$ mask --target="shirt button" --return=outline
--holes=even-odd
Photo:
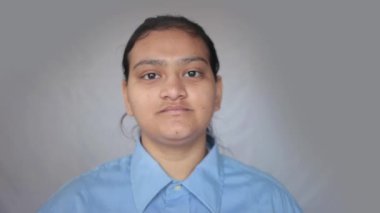
[[[176,185],[174,188],[175,191],[178,191],[182,189],[182,186],[180,185]]]

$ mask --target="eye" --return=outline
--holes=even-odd
[[[146,80],[152,80],[160,78],[158,77],[160,76],[156,73],[147,73],[143,75],[142,78]]]
[[[189,71],[185,73],[185,77],[189,77],[194,78],[194,77],[198,77],[202,74],[200,72],[195,70],[190,70],[192,71]]]

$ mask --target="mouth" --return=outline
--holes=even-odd
[[[172,106],[168,106],[159,111],[158,113],[161,114],[165,113],[170,114],[179,114],[188,112],[192,111],[191,109],[184,106],[176,105]]]

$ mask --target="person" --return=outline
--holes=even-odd
[[[223,212],[260,212],[297,213],[302,211],[292,195],[277,181],[267,174],[219,153],[216,141],[209,126],[214,112],[220,110],[222,97],[222,80],[218,73],[219,63],[214,44],[201,26],[185,17],[167,15],[148,18],[134,31],[126,46],[123,59],[124,77],[122,88],[127,115],[134,118],[137,122],[139,130],[135,137],[136,146],[133,154],[105,164],[75,179],[58,191],[38,212],[126,212],[130,213],[139,212],[174,212],[178,213],[193,212],[201,213],[206,212],[218,213]]]

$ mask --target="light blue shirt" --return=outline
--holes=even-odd
[[[208,137],[209,150],[208,154],[196,167],[189,177],[182,181],[172,180],[143,147],[138,139],[133,155],[107,163],[75,179],[57,192],[39,211],[40,213],[51,212],[73,213],[80,212],[95,213],[99,212],[106,213],[122,212],[129,213],[172,213],[243,213],[247,212],[252,213],[256,212],[269,213],[273,212],[280,213],[297,213],[302,212],[295,200],[280,183],[270,176],[254,168],[250,167],[230,158],[220,154],[212,139]]]

